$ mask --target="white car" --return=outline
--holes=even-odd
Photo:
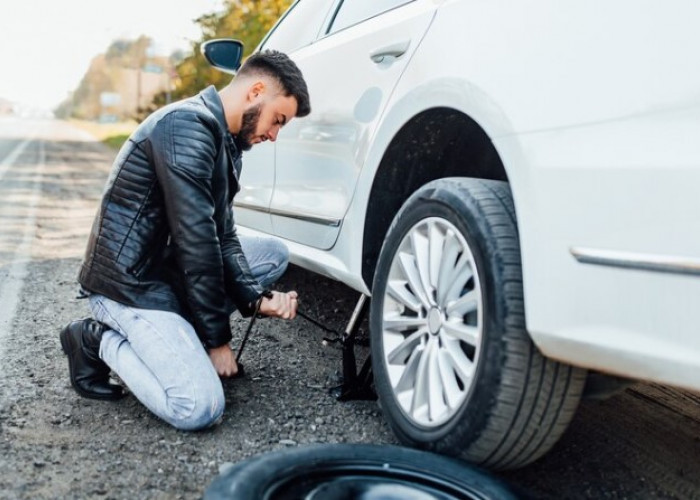
[[[401,442],[500,469],[523,466],[545,453],[563,433],[578,406],[588,373],[603,373],[700,389],[700,67],[695,56],[700,43],[700,4],[693,0],[532,0],[302,0],[295,2],[258,48],[284,50],[300,65],[309,86],[313,113],[286,126],[275,143],[261,144],[245,155],[241,191],[236,198],[235,214],[242,233],[277,235],[289,246],[294,264],[338,280],[371,297],[370,322],[374,377],[384,414]]]

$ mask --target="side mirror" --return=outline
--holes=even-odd
[[[211,66],[229,74],[235,74],[240,66],[244,48],[243,43],[237,40],[229,39],[215,39],[204,42],[201,46],[201,51],[204,56]]]

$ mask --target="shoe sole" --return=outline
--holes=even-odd
[[[78,386],[75,380],[73,369],[73,366],[69,358],[69,373],[71,384],[75,391],[81,396],[88,399],[115,401],[121,399],[127,395],[122,392],[122,394],[118,396],[105,396],[85,391]],[[66,327],[59,334],[62,349],[66,356],[70,358],[70,342],[68,338],[69,333]]]

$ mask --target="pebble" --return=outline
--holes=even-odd
[[[229,471],[229,470],[235,466],[235,464],[231,462],[224,462],[219,465],[218,471],[219,469],[219,474],[222,475]]]

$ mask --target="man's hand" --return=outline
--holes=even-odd
[[[238,366],[233,352],[228,344],[224,344],[224,345],[214,348],[209,349],[209,357],[218,375],[225,378],[235,376],[238,372]]]
[[[297,309],[297,292],[292,291],[285,293],[274,291],[272,293],[272,298],[263,298],[260,306],[259,313],[269,316],[277,317],[285,319],[291,319],[295,318]]]

